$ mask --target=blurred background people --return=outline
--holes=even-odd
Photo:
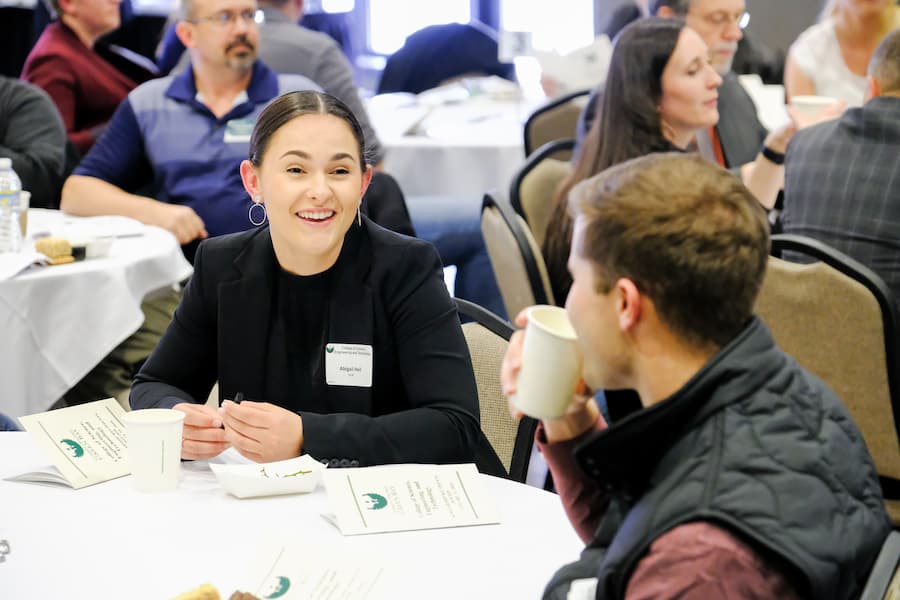
[[[30,206],[36,208],[58,208],[65,163],[66,131],[58,112],[46,93],[34,85],[11,78],[0,76],[0,157],[11,158],[13,168],[21,179],[23,189],[31,193]]]
[[[858,260],[881,276],[890,288],[896,301],[900,301],[900,181],[900,29],[886,36],[874,53],[868,68],[866,102],[860,107],[848,109],[841,118],[800,131],[789,144],[786,158],[785,195],[784,210],[781,216],[784,231],[815,238]]]
[[[29,54],[22,71],[22,78],[44,89],[52,99],[63,119],[69,140],[80,154],[87,153],[106,126],[119,104],[138,83],[125,75],[100,56],[95,50],[95,44],[101,36],[114,30],[120,25],[119,0],[51,0],[59,19],[46,27]]]
[[[866,70],[875,48],[888,33],[900,26],[900,11],[895,0],[829,0],[819,23],[813,25],[801,34],[790,48],[786,65],[784,84],[788,98],[801,95],[820,95],[842,100],[850,106],[858,106],[863,103],[866,87]]]
[[[665,18],[681,17],[692,30],[696,31],[710,49],[710,63],[723,79],[718,91],[718,122],[712,126],[697,128],[696,133],[696,149],[709,160],[740,173],[743,181],[767,209],[774,206],[783,183],[783,158],[787,143],[798,126],[792,119],[770,132],[761,124],[757,115],[757,107],[732,70],[735,55],[750,17],[744,0],[653,0],[649,6],[654,15]],[[603,89],[602,84],[594,93],[579,122],[578,137],[583,138],[591,122],[597,105],[594,99]]]

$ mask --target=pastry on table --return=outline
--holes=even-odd
[[[45,237],[35,240],[35,250],[38,252],[47,256],[51,265],[56,265],[69,263],[75,260],[70,242],[64,238],[52,237]]]
[[[207,583],[178,596],[172,600],[221,600],[220,594],[216,588],[210,584]],[[248,593],[240,592],[235,592],[228,600],[258,600],[256,597]]]

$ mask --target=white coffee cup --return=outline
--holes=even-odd
[[[581,362],[576,343],[576,334],[563,307],[539,305],[529,308],[522,353],[522,362],[517,381],[517,391],[512,403],[526,415],[540,419],[551,419],[563,416],[572,400],[581,372]]]
[[[826,96],[810,95],[799,95],[791,97],[790,104],[793,108],[808,117],[813,117],[820,113],[824,108],[838,102],[835,98]]]
[[[127,445],[127,454],[134,487],[140,491],[157,491],[172,490],[176,488],[179,480],[182,436],[185,413],[172,409],[142,409],[128,412],[122,417],[126,427]]]

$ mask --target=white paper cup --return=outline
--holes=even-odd
[[[172,490],[177,487],[179,479],[182,436],[185,413],[172,409],[142,409],[126,413],[123,417],[126,429],[127,443],[127,454],[134,487],[140,491],[157,491]]]
[[[791,98],[790,103],[791,107],[808,117],[812,117],[816,115],[826,107],[834,104],[838,100],[832,97],[813,95],[799,95]]]
[[[512,403],[526,415],[540,419],[552,419],[563,416],[571,402],[580,376],[580,360],[576,342],[576,335],[564,308],[539,304],[529,310],[522,355],[522,364],[517,381],[517,391]]]

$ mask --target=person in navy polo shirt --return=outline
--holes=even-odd
[[[255,0],[185,0],[177,33],[191,54],[191,68],[177,76],[150,81],[136,88],[118,108],[107,130],[63,186],[61,209],[75,215],[123,215],[170,230],[184,246],[189,260],[193,255],[193,242],[211,236],[246,230],[252,226],[247,215],[252,203],[240,183],[239,164],[248,151],[249,136],[258,115],[272,99],[288,91],[320,88],[310,80],[298,75],[278,75],[257,60],[259,33]]]
[[[289,91],[321,88],[300,75],[277,75],[257,59],[259,33],[256,0],[182,0],[182,18],[176,29],[191,55],[192,66],[180,75],[150,81],[134,89],[117,109],[105,132],[64,184],[60,209],[75,215],[124,215],[171,231],[182,245],[186,256],[192,261],[197,244],[204,238],[251,229],[248,212],[253,203],[242,186],[239,167],[248,152],[250,135],[258,115],[274,98]],[[181,293],[168,290],[149,295],[141,305],[146,319],[140,329],[123,342],[67,393],[59,405],[73,405],[114,395],[125,406],[134,374],[156,345],[174,313]]]

